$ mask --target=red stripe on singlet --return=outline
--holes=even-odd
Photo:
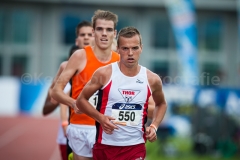
[[[100,113],[104,114],[105,112],[108,101],[109,93],[112,83],[112,81],[103,89],[102,100],[101,106]],[[102,136],[103,130],[100,124],[99,129],[98,143],[101,143],[102,139]]]
[[[147,86],[148,94],[147,92],[147,97],[146,101],[144,105],[143,114],[142,124],[143,124],[142,130],[144,134],[143,133],[143,138],[145,141],[146,143],[146,136],[144,128],[144,122],[147,117],[148,102],[150,95],[151,97],[151,93],[149,87],[150,86]]]

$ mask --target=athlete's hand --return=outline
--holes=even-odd
[[[79,109],[76,104],[76,100],[72,105],[71,107],[73,108],[75,113],[78,114],[82,114],[82,113]]]
[[[99,123],[101,124],[103,131],[107,134],[112,134],[114,130],[114,129],[118,129],[118,127],[111,122],[111,120],[115,120],[115,118],[108,116],[103,115]]]
[[[155,129],[152,127],[147,127],[146,130],[146,137],[148,141],[153,142],[157,140],[157,135]]]

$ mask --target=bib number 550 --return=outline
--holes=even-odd
[[[132,111],[120,111],[119,114],[118,120],[121,121],[125,120],[123,121],[130,121],[128,120],[133,121],[135,120],[135,112],[134,111],[130,112]]]

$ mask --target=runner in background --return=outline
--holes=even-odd
[[[62,157],[63,160],[64,160],[68,159],[68,155],[72,152],[71,148],[67,145],[66,133],[67,127],[69,123],[68,119],[69,115],[68,106],[61,104],[54,100],[50,97],[50,94],[55,83],[57,79],[67,65],[67,61],[63,61],[65,62],[62,62],[56,75],[49,89],[43,109],[43,115],[46,115],[50,113],[55,110],[59,105],[60,107],[60,117],[61,121],[58,133],[57,139],[57,143],[59,144]],[[85,46],[92,45],[94,44],[94,39],[92,33],[92,26],[90,22],[86,21],[83,21],[77,25],[76,30],[76,36],[75,45],[71,47],[69,54],[69,59],[71,56],[77,49],[82,48]],[[69,90],[67,95],[70,96],[70,92],[71,86],[68,82],[67,86],[65,90]]]
[[[95,141],[96,132],[95,123],[94,119],[84,114],[78,114],[76,107],[75,100],[80,93],[82,89],[91,77],[95,70],[102,66],[118,61],[119,57],[118,53],[114,52],[111,47],[113,42],[113,40],[116,36],[116,26],[118,19],[117,15],[109,11],[97,10],[94,14],[92,18],[93,30],[95,41],[95,43],[93,47],[88,46],[81,50],[76,51],[70,58],[66,67],[61,74],[58,79],[53,89],[52,97],[59,102],[67,105],[72,107],[71,111],[70,120],[70,124],[67,129],[67,136],[69,140],[69,143],[73,151],[73,156],[74,160],[83,160],[92,159],[92,148]],[[72,98],[64,94],[63,90],[66,85],[71,78],[72,82]],[[91,102],[94,106],[97,102],[96,95],[95,93],[91,99]]]

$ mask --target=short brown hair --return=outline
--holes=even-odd
[[[79,23],[76,28],[76,35],[78,38],[79,30],[83,27],[92,27],[92,26],[91,22],[87,21],[83,21]]]
[[[118,20],[118,16],[115,14],[109,11],[100,10],[96,10],[98,11],[95,11],[93,16],[92,19],[93,28],[95,29],[97,19],[102,19],[112,21],[114,22],[114,29],[116,29],[116,27]]]
[[[140,32],[134,27],[130,27],[132,26],[128,27],[125,27],[120,30],[117,36],[117,43],[119,46],[119,38],[121,37],[130,38],[136,35],[138,35],[140,40],[140,45],[142,45],[142,40]]]

